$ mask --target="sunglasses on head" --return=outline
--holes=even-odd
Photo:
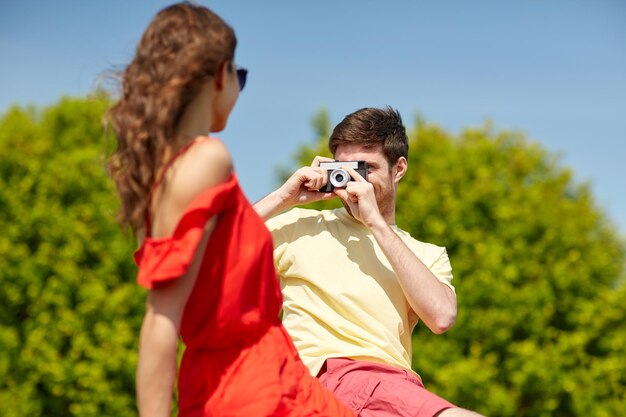
[[[246,83],[248,70],[246,68],[238,67],[236,69],[236,73],[237,75],[240,88],[240,92],[241,91],[243,90]]]

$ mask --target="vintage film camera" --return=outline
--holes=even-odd
[[[362,160],[357,161],[345,161],[323,162],[320,163],[320,168],[326,169],[328,172],[328,180],[325,186],[319,189],[319,192],[331,192],[335,188],[345,188],[348,182],[353,180],[348,171],[347,171],[341,167],[351,167],[367,180],[368,167],[366,161]]]

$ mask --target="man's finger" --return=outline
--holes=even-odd
[[[343,200],[347,202],[349,198],[349,194],[348,193],[345,189],[341,188],[335,188],[334,190],[334,194],[335,194],[341,198]]]
[[[367,182],[367,181],[362,175],[352,168],[350,167],[341,167],[344,169],[349,172],[351,176],[355,182]]]
[[[334,159],[327,157],[321,156],[317,155],[319,156],[315,156],[310,166],[313,167],[319,167],[320,163],[323,162],[334,162]]]
[[[300,182],[306,187],[310,189],[319,189],[325,183],[325,179],[322,170],[310,167],[303,167],[300,171]]]

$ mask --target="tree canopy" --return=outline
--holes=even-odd
[[[575,184],[572,173],[554,156],[519,132],[495,132],[489,124],[454,134],[418,119],[410,131],[409,171],[399,186],[397,223],[418,239],[448,247],[459,304],[458,322],[447,334],[436,336],[419,324],[414,333],[413,364],[428,388],[460,405],[494,416],[621,416],[626,405],[625,245],[595,201],[587,184]],[[139,330],[146,294],[134,284],[136,271],[130,255],[136,246],[132,238],[123,234],[115,220],[118,202],[104,166],[107,145],[101,120],[110,103],[104,95],[77,99],[66,98],[44,109],[12,107],[0,119],[0,334],[0,403],[6,416],[72,415],[76,416],[135,415],[134,378]],[[293,158],[295,165],[308,165],[315,154],[327,154],[326,143],[331,124],[326,111],[314,117],[315,141],[302,145]],[[316,207],[339,204],[335,201],[320,203]]]
[[[145,298],[134,283],[135,270],[130,255],[134,247],[132,239],[123,235],[115,221],[117,206],[116,198],[104,164],[105,145],[102,118],[109,103],[105,96],[85,99],[64,99],[44,110],[12,107],[0,119],[0,259],[0,399],[4,416],[70,416],[135,415],[134,382],[137,338]]]

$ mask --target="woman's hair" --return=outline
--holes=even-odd
[[[388,106],[382,109],[376,108],[363,108],[345,117],[334,129],[329,139],[329,149],[334,156],[338,145],[353,143],[369,147],[381,146],[385,157],[391,169],[400,157],[408,158],[408,138],[399,112]]]
[[[121,97],[109,111],[107,118],[117,139],[117,146],[109,161],[109,170],[115,182],[121,201],[119,217],[124,226],[130,226],[135,232],[143,227],[145,213],[148,208],[150,191],[158,171],[176,138],[176,128],[180,118],[189,102],[193,99],[207,79],[216,75],[221,63],[233,61],[236,42],[234,31],[222,19],[207,8],[183,2],[168,7],[160,11],[151,22],[139,42],[134,58],[121,74]]]

